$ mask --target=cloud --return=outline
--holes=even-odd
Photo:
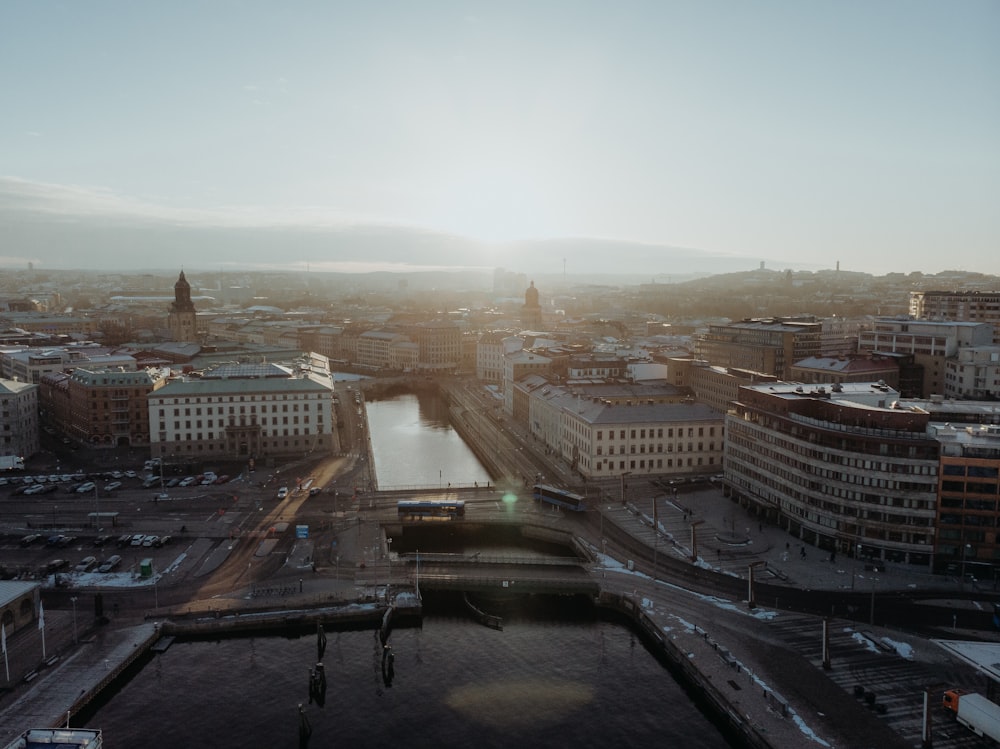
[[[587,237],[491,244],[429,228],[399,223],[376,216],[353,215],[321,206],[222,206],[203,208],[170,206],[96,186],[41,183],[14,177],[0,177],[0,228],[9,258],[0,258],[0,266],[24,265],[28,261],[54,268],[145,268],[182,265],[189,268],[214,266],[272,269],[306,268],[340,273],[485,270],[498,265],[535,274],[561,273],[565,267],[573,276],[636,274],[647,279],[663,273],[725,272],[748,269],[748,260],[667,245]]]
[[[168,224],[213,227],[289,227],[326,229],[347,227],[359,224],[393,226],[396,222],[377,216],[348,213],[321,206],[223,206],[200,208],[171,206],[119,193],[106,187],[35,182],[11,176],[0,176],[0,214],[16,212],[21,218],[40,216],[86,217],[117,221],[159,222]]]

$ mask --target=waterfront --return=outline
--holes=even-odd
[[[426,617],[423,628],[395,630],[392,635],[395,677],[390,687],[384,683],[380,666],[381,646],[373,632],[330,632],[325,661],[329,687],[324,707],[309,703],[308,670],[316,661],[316,638],[232,638],[214,642],[178,643],[151,661],[86,723],[104,728],[107,747],[201,745],[209,739],[216,747],[298,746],[298,705],[302,702],[313,730],[312,746],[327,746],[336,741],[375,746],[604,746],[623,743],[660,742],[706,749],[728,745],[673,678],[625,626],[596,620],[591,611],[569,610],[564,605],[528,612],[504,610],[505,628],[501,633],[474,623],[464,609],[445,605]],[[435,484],[441,471],[443,484],[490,480],[474,456],[448,424],[445,407],[439,399],[407,396],[366,404],[380,484]],[[464,466],[446,474],[436,466]]]
[[[606,747],[610,745],[661,745],[708,749],[729,746],[663,667],[626,628],[574,612],[572,616],[540,620],[509,616],[501,633],[473,623],[454,610],[426,617],[423,628],[394,630],[390,639],[395,657],[395,679],[387,687],[380,667],[381,645],[374,631],[330,632],[324,661],[329,685],[323,708],[309,702],[308,670],[316,660],[316,637],[264,638],[178,643],[156,658],[104,706],[87,724],[103,727],[107,749],[140,745],[149,749],[210,744],[218,749],[252,746],[298,747],[297,705],[302,704],[313,730],[311,746],[352,745],[426,747]]]

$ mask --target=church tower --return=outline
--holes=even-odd
[[[542,326],[542,309],[539,302],[539,295],[538,290],[534,287],[534,283],[532,280],[529,287],[525,293],[525,302],[522,308],[521,315],[521,319],[522,325],[526,328],[534,330],[539,330]]]
[[[196,310],[191,299],[190,285],[187,281],[182,270],[178,280],[174,285],[175,299],[171,305],[167,323],[170,334],[172,340],[182,342],[197,342]]]

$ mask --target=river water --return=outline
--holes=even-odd
[[[504,611],[504,630],[495,631],[472,621],[451,598],[428,600],[422,627],[397,629],[391,635],[394,677],[388,684],[383,671],[383,649],[375,631],[330,632],[324,660],[329,685],[323,707],[309,701],[308,672],[317,659],[316,636],[243,638],[175,643],[108,699],[86,725],[103,728],[107,749],[172,749],[183,746],[225,749],[299,747],[299,704],[312,730],[309,748],[339,746],[429,748],[555,747],[682,746],[688,749],[720,749],[729,745],[662,665],[624,625],[601,620],[588,607],[554,598]],[[485,482],[489,479],[435,404],[411,396],[367,404],[379,482],[381,486]],[[403,452],[414,460],[411,469],[399,470]]]
[[[407,486],[445,488],[450,484],[470,486],[477,482],[482,486],[490,481],[490,477],[475,455],[449,423],[447,408],[441,399],[431,395],[422,394],[402,396],[389,400],[367,402],[366,408],[378,485],[382,489]]]

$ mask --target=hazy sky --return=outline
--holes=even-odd
[[[36,222],[120,222],[132,218],[160,225],[219,227],[381,225],[411,227],[490,242],[558,237],[593,237],[660,243],[709,251],[876,272],[959,268],[1000,274],[1000,3],[995,0],[659,1],[297,2],[224,0],[155,2],[2,0],[0,18],[0,261],[64,264],[59,255],[3,237],[3,225],[27,216]],[[489,265],[495,259],[468,257],[468,265]]]

